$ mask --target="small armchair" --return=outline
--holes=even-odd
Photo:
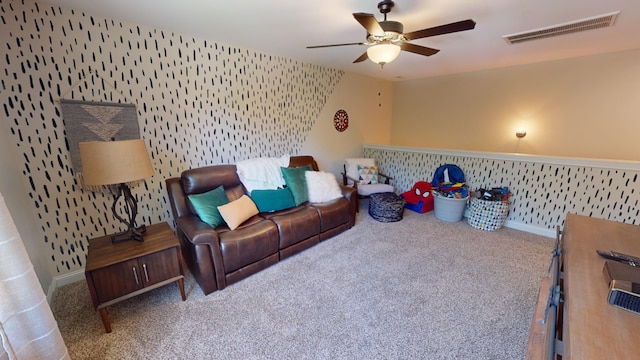
[[[425,213],[434,209],[434,198],[432,194],[432,187],[430,183],[423,181],[419,181],[414,184],[411,190],[410,190],[399,195],[406,201],[405,207],[416,212],[421,213]]]
[[[389,183],[393,178],[378,171],[375,159],[367,158],[351,158],[345,160],[343,176],[343,185],[353,187],[359,196],[357,197],[366,197],[374,193],[395,192],[394,186]]]

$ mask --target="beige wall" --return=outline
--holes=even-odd
[[[11,145],[10,133],[8,122],[3,119],[0,123],[0,163],[3,169],[0,173],[0,192],[2,195],[23,243],[36,272],[43,290],[46,294],[53,278],[53,271],[48,265],[50,263],[41,247],[40,240],[43,236],[41,228],[35,225],[37,221],[31,211],[33,200],[28,197],[26,187],[28,186],[21,178],[22,171],[20,161],[21,159],[15,156],[15,151]]]
[[[542,155],[621,160],[640,160],[640,55],[640,49],[624,52],[430,78],[395,83],[391,139],[391,145],[495,152],[518,153]],[[517,140],[514,131],[523,126],[527,132],[525,139]]]
[[[339,175],[342,170],[343,158],[360,157],[362,153],[362,145],[367,143],[390,144],[392,104],[393,98],[393,83],[386,81],[367,77],[351,73],[346,73],[334,89],[313,127],[302,149],[302,154],[311,154],[318,161],[320,169]],[[343,109],[349,114],[349,127],[343,132],[336,131],[333,124],[334,115],[339,109]]]

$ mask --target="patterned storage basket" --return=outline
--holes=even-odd
[[[506,201],[491,201],[475,198],[471,198],[469,203],[468,220],[468,224],[473,227],[478,229],[490,231],[495,231],[501,228],[508,216],[510,206],[510,202]]]

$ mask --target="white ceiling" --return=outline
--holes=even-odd
[[[107,17],[150,26],[233,46],[245,48],[389,80],[403,80],[463,72],[640,48],[640,0],[397,0],[387,19],[404,23],[404,31],[407,32],[472,18],[477,24],[473,30],[415,40],[411,43],[441,49],[439,53],[429,57],[404,52],[393,62],[382,68],[370,61],[355,64],[351,63],[366,50],[366,46],[358,46],[306,49],[306,46],[356,42],[364,41],[366,32],[352,16],[354,12],[373,13],[380,22],[383,18],[377,8],[378,0],[227,0],[46,0],[52,3]],[[621,11],[613,27],[588,31],[513,45],[506,44],[502,36],[614,12]]]

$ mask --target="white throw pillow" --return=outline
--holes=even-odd
[[[320,203],[325,202],[342,197],[342,192],[335,176],[331,173],[319,171],[305,171],[305,177],[307,182],[309,202],[316,203]]]

